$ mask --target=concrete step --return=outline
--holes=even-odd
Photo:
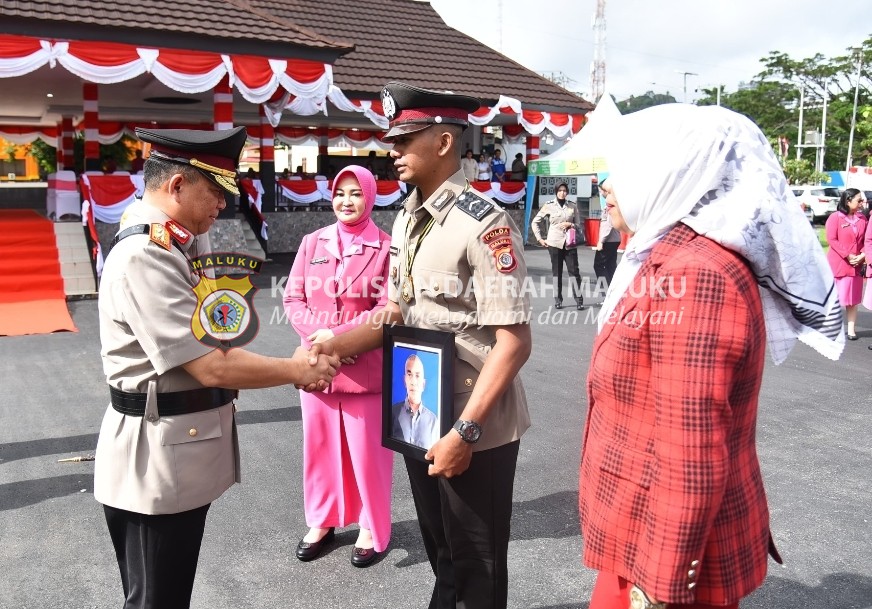
[[[91,295],[96,294],[96,286],[87,245],[82,224],[78,222],[54,222],[54,229],[61,267],[61,272],[64,282],[65,294],[69,297]]]
[[[243,216],[238,216],[243,220],[241,221],[242,229],[246,242],[246,254],[263,260],[267,257],[248,221]]]

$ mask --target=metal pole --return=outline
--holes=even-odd
[[[824,162],[826,143],[825,145],[826,135],[827,109],[828,107],[828,81],[825,81],[823,95],[823,111],[822,118],[821,141],[818,148],[819,154],[818,169],[819,173],[824,171]]]
[[[717,85],[716,103],[717,107],[721,105],[721,85]]]
[[[699,75],[696,73],[676,70],[676,72],[683,75],[683,83],[684,103],[687,103],[687,75]]]
[[[800,89],[800,99],[799,118],[796,151],[796,159],[800,161],[803,142],[803,123],[804,101],[804,85]]]
[[[856,117],[858,102],[858,97],[860,82],[862,67],[863,56],[862,49],[855,49],[858,54],[857,74],[853,104],[853,108],[849,136],[846,165],[846,172],[850,170],[852,163],[852,151],[856,121]]]

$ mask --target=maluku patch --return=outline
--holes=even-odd
[[[489,248],[492,252],[494,257],[496,270],[502,273],[509,273],[517,268],[517,260],[514,254],[510,227],[506,226],[496,227],[488,231],[482,236],[482,240]]]

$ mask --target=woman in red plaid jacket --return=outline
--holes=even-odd
[[[776,363],[783,361],[798,338],[834,360],[844,347],[840,310],[833,288],[833,278],[811,227],[791,198],[782,171],[765,137],[749,119],[722,108],[675,105],[653,107],[616,120],[608,160],[610,176],[603,188],[613,226],[633,235],[603,304],[588,377],[588,411],[580,471],[580,508],[585,565],[600,571],[589,609],[738,607],[739,600],[761,585],[766,573],[768,554],[780,562],[769,528],[769,514],[755,443],[758,398],[767,344]]]

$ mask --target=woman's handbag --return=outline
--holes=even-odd
[[[576,230],[574,226],[567,229],[565,235],[565,248],[573,248],[577,247]]]

